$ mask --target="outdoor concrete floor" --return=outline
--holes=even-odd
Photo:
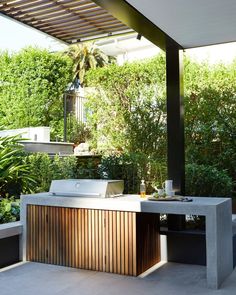
[[[206,272],[205,267],[201,266],[172,263],[168,263],[163,266],[144,278],[138,278],[99,272],[75,269],[71,268],[28,262],[30,263],[19,264],[13,268],[0,269],[0,295],[119,295],[172,295],[198,294],[209,295],[213,294],[222,295],[232,295],[236,294],[236,269],[232,274],[223,284],[220,290],[211,290],[206,287]]]

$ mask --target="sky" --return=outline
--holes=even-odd
[[[0,15],[0,50],[18,51],[23,48],[27,46],[36,46],[42,48],[46,48],[51,51],[61,50],[66,47],[64,43],[60,42],[53,38],[34,29],[32,29],[8,18]],[[186,54],[198,61],[207,60],[212,63],[221,62],[228,63],[232,61],[236,56],[236,42],[232,43],[218,45],[198,48],[186,50]]]
[[[23,48],[27,46],[36,46],[42,48],[46,48],[53,51],[59,50],[64,48],[65,46],[63,43],[59,42],[55,39],[46,35],[35,29],[31,29],[31,28],[25,25],[20,24],[19,22],[13,21],[6,17],[0,16],[0,50],[18,51]]]

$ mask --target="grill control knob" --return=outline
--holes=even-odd
[[[76,189],[79,189],[80,185],[80,183],[78,181],[75,185]]]

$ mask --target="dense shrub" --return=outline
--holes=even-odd
[[[10,197],[12,196],[19,197],[22,192],[30,191],[35,183],[35,181],[30,168],[27,164],[25,160],[24,150],[23,146],[19,141],[21,140],[20,136],[9,136],[0,138],[0,197]]]
[[[236,180],[236,98],[236,85],[235,81],[236,73],[236,60],[230,64],[224,65],[223,64],[211,65],[207,63],[198,64],[189,60],[185,60],[185,81],[185,135],[186,157],[187,163],[195,163],[214,166],[220,170],[227,170],[232,179]]]
[[[215,166],[210,166],[194,164],[187,164],[186,167],[186,195],[201,196],[214,196],[218,197],[221,196],[228,197],[232,195],[233,184],[231,179],[224,170],[218,170]]]
[[[76,174],[77,178],[84,179],[97,179],[101,178],[98,167],[99,167],[101,160],[101,155],[93,155],[95,156],[87,157],[78,157],[77,160],[77,170]]]
[[[100,166],[99,167],[99,173],[101,178],[114,179],[123,179],[125,182],[125,193],[138,193],[141,179],[145,179],[147,186],[147,193],[152,193],[155,186],[156,187],[161,187],[163,182],[167,177],[167,169],[165,164],[143,154],[123,154],[120,153],[109,155],[102,157]],[[222,171],[213,166],[200,165],[196,164],[186,164],[186,195],[199,196],[208,196],[227,197],[231,196],[233,187],[232,179],[228,176],[227,172],[223,170]]]
[[[88,121],[92,130],[93,137],[92,146],[96,148],[112,149],[128,153],[142,153],[155,158],[160,162],[166,162],[166,106],[165,55],[159,55],[154,58],[132,63],[127,63],[122,66],[114,65],[101,69],[91,70],[87,75],[87,85],[91,87],[88,93],[88,106],[90,110]],[[185,58],[184,65],[184,80],[185,132],[186,162],[216,167],[220,171],[225,169],[232,179],[236,181],[236,135],[236,85],[235,81],[236,73],[236,61],[228,65],[211,65],[206,62],[200,64]]]
[[[67,118],[67,140],[77,145],[81,143],[86,142],[91,139],[91,132],[89,128],[85,123],[79,122],[77,120],[74,116],[69,114]]]
[[[19,198],[18,200],[10,199],[4,199],[0,200],[0,224],[5,223],[17,221],[20,219],[20,207]]]
[[[52,158],[46,153],[35,153],[27,157],[27,162],[30,168],[32,175],[34,175],[36,179],[36,183],[33,189],[34,193],[48,191],[52,180],[55,179],[63,179],[76,178],[77,168],[76,170],[77,164],[76,158],[72,156],[64,157],[60,157],[57,155]]]
[[[132,153],[125,153],[123,154],[119,153],[117,154],[108,155],[102,157],[101,164],[99,168],[99,171],[101,178],[112,179],[123,179],[125,183],[125,189],[124,193],[139,193],[139,186],[142,178],[145,180],[147,187],[147,193],[153,192],[153,187],[160,185],[166,178],[166,165],[163,163],[155,160],[154,158],[148,157],[144,154]]]
[[[107,67],[89,71],[86,77],[89,88],[86,93],[87,101],[87,108],[91,110],[88,114],[88,123],[91,128],[93,139],[91,142],[92,147],[105,150],[109,149],[113,149],[129,153],[145,153],[150,156],[156,156],[160,160],[165,161],[166,155],[166,110],[165,87],[165,58],[163,54],[155,58],[132,63],[128,63],[123,66],[113,65]]]

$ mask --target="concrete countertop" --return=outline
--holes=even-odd
[[[28,204],[52,206],[75,208],[100,209],[105,210],[114,210],[121,211],[140,212],[163,213],[194,214],[199,214],[205,215],[211,210],[219,205],[226,202],[230,202],[231,200],[227,198],[220,198],[198,197],[190,197],[193,202],[168,201],[152,201],[145,199],[141,199],[139,195],[124,195],[119,197],[111,198],[97,198],[81,197],[59,196],[53,196],[49,193],[37,193],[39,194],[25,195],[21,195],[21,207]]]

